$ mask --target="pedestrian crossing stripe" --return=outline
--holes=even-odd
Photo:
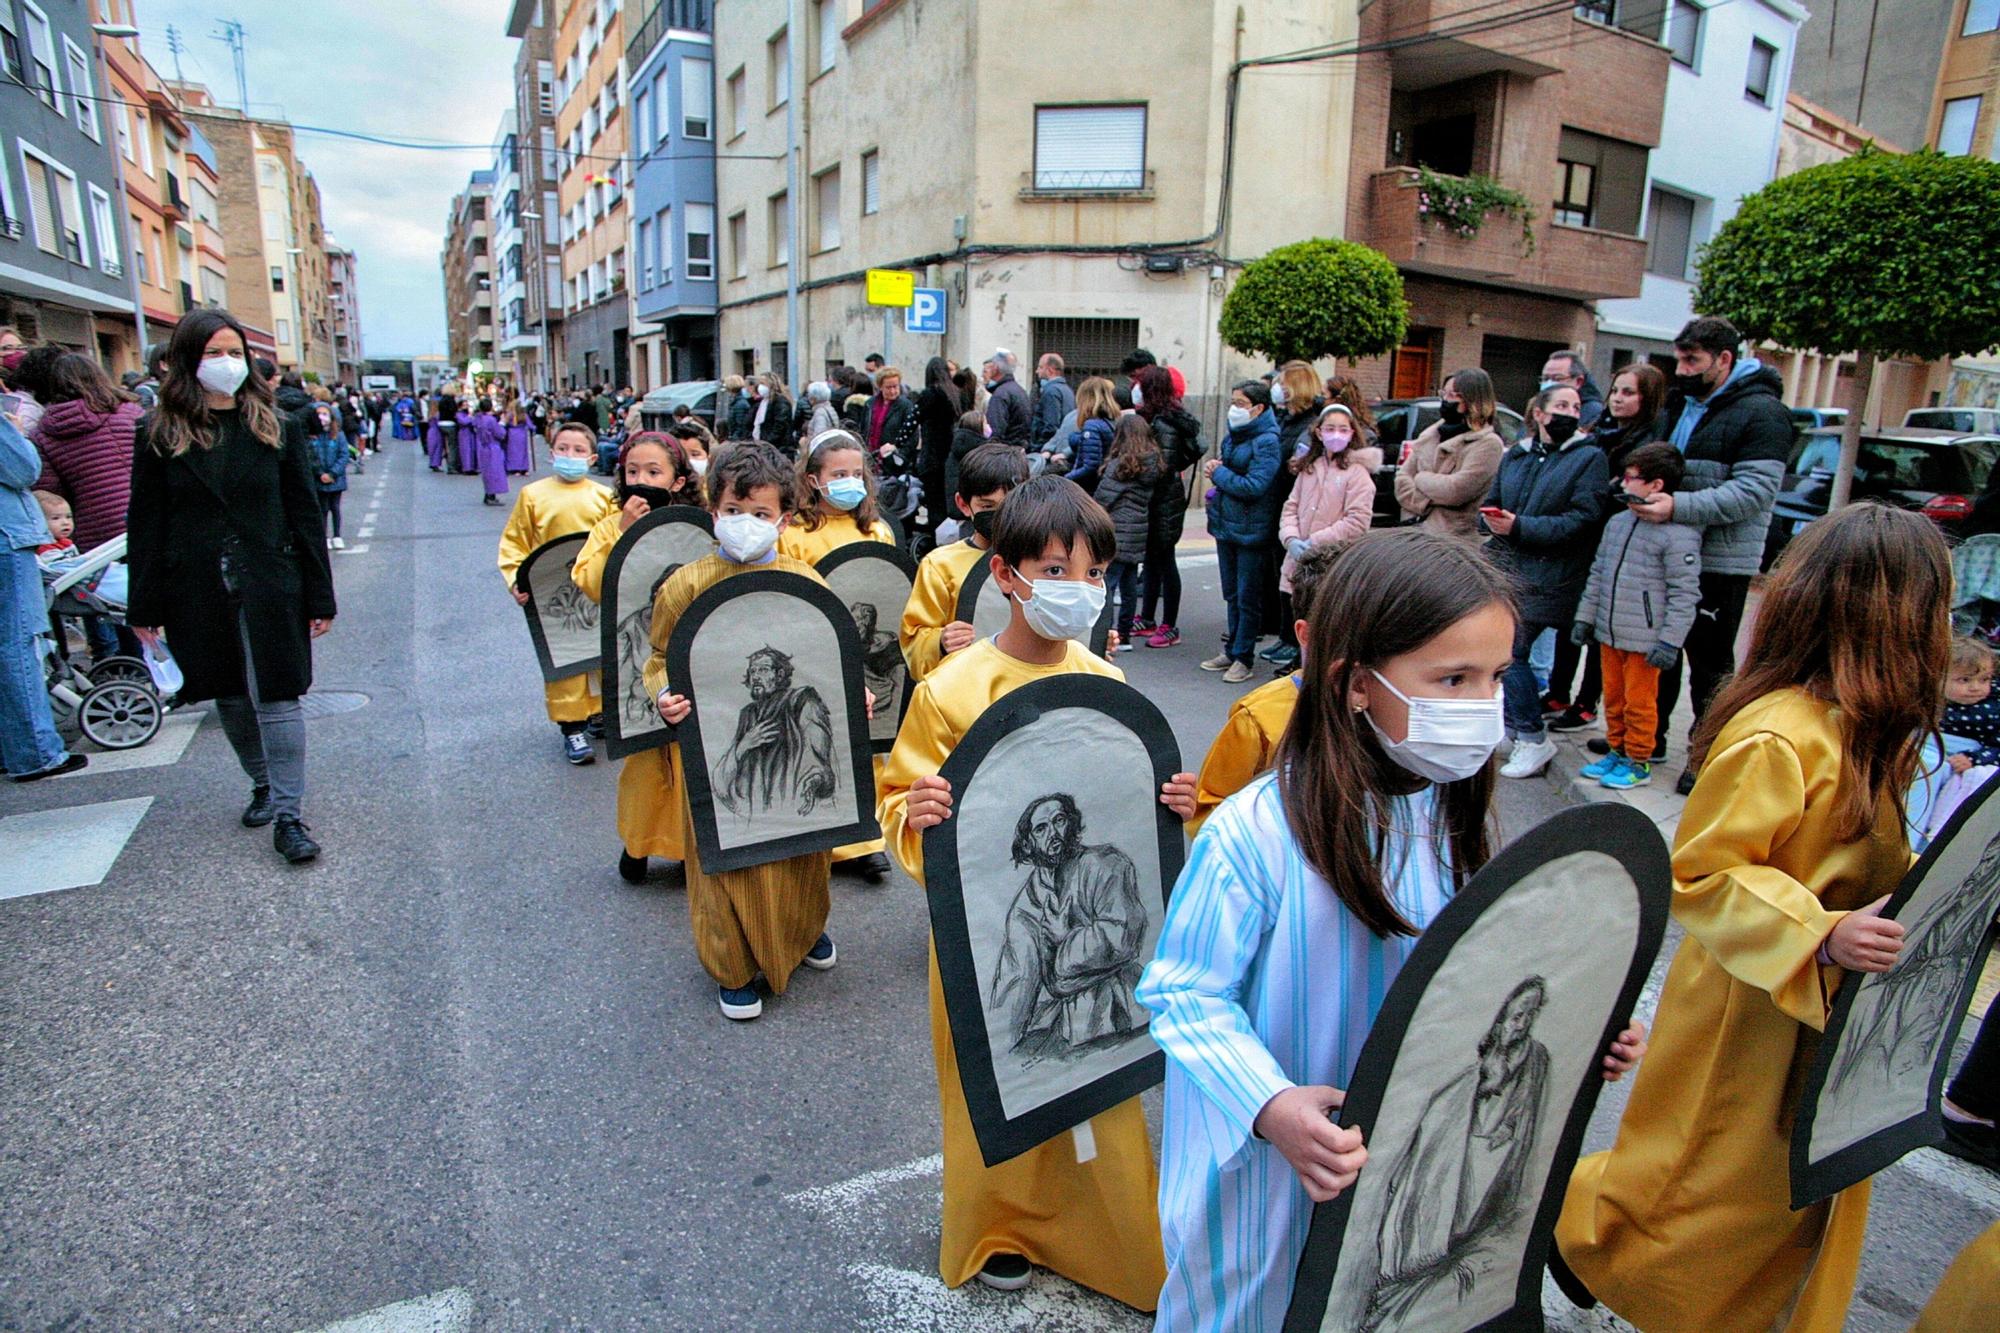
[[[155,798],[148,796],[24,813],[0,818],[0,899],[11,899],[97,885],[105,879]]]

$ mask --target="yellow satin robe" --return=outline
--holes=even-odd
[[[774,993],[782,994],[794,970],[824,931],[830,909],[828,852],[805,854],[737,870],[710,874],[702,868],[681,762],[680,745],[674,745],[672,775],[678,798],[691,926],[698,958],[720,986],[744,988],[761,971]],[[810,566],[779,553],[762,565],[741,565],[716,553],[684,566],[667,579],[656,598],[651,633],[653,651],[644,670],[647,688],[655,697],[669,684],[664,653],[678,620],[701,593],[730,577],[761,571],[793,572],[821,582]],[[677,692],[687,692],[686,682],[673,682]]]
[[[573,483],[549,476],[523,486],[498,543],[498,567],[511,591],[519,565],[539,546],[558,537],[589,530],[608,513],[616,513],[616,501],[608,489],[588,479]],[[550,720],[560,723],[584,721],[601,711],[596,672],[588,672],[545,683],[545,700]]]
[[[1209,816],[1222,802],[1273,766],[1278,745],[1295,709],[1300,685],[1296,675],[1287,675],[1250,691],[1233,702],[1221,730],[1204,758],[1198,777],[1195,800],[1198,813],[1186,824],[1190,836],[1196,835]]]
[[[973,567],[990,556],[990,550],[975,547],[969,539],[936,548],[921,560],[911,597],[900,627],[899,638],[913,685],[927,677],[945,657],[941,643],[943,627],[957,619],[956,610],[961,588]]]
[[[2000,1308],[2000,1221],[1995,1222],[1963,1248],[1942,1278],[1931,1300],[1927,1303],[1910,1333],[1957,1333],[1994,1325]]]
[[[1651,1041],[1612,1149],[1581,1160],[1570,1182],[1556,1237],[1564,1260],[1606,1306],[1649,1333],[1782,1328],[1797,1333],[1839,1333],[1851,1297],[1864,1235],[1870,1181],[1796,1214],[1789,1208],[1789,1142],[1796,1097],[1844,972],[1816,962],[1818,950],[1841,917],[1893,890],[1911,862],[1906,837],[1893,803],[1885,802],[1869,835],[1847,843],[1835,837],[1843,741],[1835,707],[1790,688],[1754,701],[1720,732],[1682,816],[1673,854],[1674,914],[1687,931],[1667,976]]]
[[[1073,1136],[1066,1133],[996,1167],[985,1168],[967,1111],[933,946],[929,964],[930,1023],[943,1123],[943,1218],[939,1273],[951,1288],[970,1280],[994,1253],[1015,1253],[1140,1310],[1154,1310],[1165,1275],[1157,1206],[1158,1179],[1139,1098],[1126,1101],[1090,1120],[1098,1155],[1088,1163],[1077,1163]],[[1064,662],[1040,667],[1011,657],[985,639],[951,656],[917,687],[882,778],[878,817],[900,863],[922,885],[922,835],[905,822],[909,790],[918,778],[936,774],[957,743],[991,704],[1014,689],[1038,679],[1065,674],[1093,674],[1123,680],[1122,673],[1081,645],[1070,643]]]
[[[629,755],[621,761],[616,810],[617,826],[622,846],[629,856],[684,860],[679,793],[677,747],[665,744]],[[604,576],[610,552],[624,532],[622,512],[615,509],[597,522],[573,566],[572,578],[582,592],[594,602],[602,602]]]
[[[780,553],[814,566],[832,551],[856,542],[871,541],[895,545],[894,533],[885,521],[877,519],[869,531],[863,532],[852,514],[839,513],[831,516],[819,516],[817,527],[808,531],[796,515],[781,531],[778,544]],[[837,848],[832,853],[833,863],[841,863],[884,852],[884,841],[878,838]],[[878,799],[883,758],[878,754],[873,761]]]

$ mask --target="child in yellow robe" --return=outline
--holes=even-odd
[[[1911,863],[1902,811],[1925,737],[1934,734],[1949,659],[1952,576],[1948,552],[1934,525],[1916,513],[1858,504],[1811,525],[1788,548],[1764,593],[1746,662],[1706,709],[1694,748],[1700,776],[1680,821],[1673,855],[1674,915],[1687,932],[1664,982],[1650,1060],[1637,1079],[1613,1148],[1578,1163],[1556,1233],[1561,1257],[1609,1309],[1651,1333],[1730,1329],[1838,1333],[1851,1297],[1867,1220],[1868,1180],[1798,1213],[1790,1209],[1789,1144],[1799,1088],[1846,972],[1888,972],[1902,950],[1903,927],[1876,915]]]
[[[798,462],[800,510],[780,533],[779,552],[813,566],[834,550],[856,542],[871,541],[895,545],[894,531],[878,514],[875,481],[860,439],[844,429],[825,430],[808,443]],[[833,849],[832,858],[834,873],[851,873],[877,884],[886,879],[890,868],[881,838]],[[873,762],[879,785],[882,758],[878,755]]]
[[[679,799],[690,920],[698,958],[717,984],[722,1013],[735,1022],[759,1018],[764,1005],[754,983],[760,975],[774,994],[782,994],[798,966],[827,971],[836,965],[836,948],[825,928],[830,909],[828,852],[807,853],[737,870],[710,873],[702,867],[678,746],[674,746],[672,777]],[[823,583],[811,566],[779,552],[776,543],[795,506],[795,478],[789,463],[770,446],[743,441],[724,450],[705,477],[720,551],[676,570],[656,596],[645,679],[664,720],[677,727],[692,713],[688,682],[669,682],[665,653],[677,623],[700,594],[728,578],[761,570],[786,571]]]
[[[579,424],[559,425],[549,443],[553,475],[524,486],[499,540],[498,567],[517,604],[526,604],[527,594],[514,587],[516,573],[527,556],[548,541],[574,533],[589,532],[600,519],[618,508],[611,492],[588,478],[588,467],[596,455],[595,433]],[[601,714],[596,672],[586,672],[544,684],[547,711],[562,733],[565,757],[574,765],[593,764],[595,755],[586,727]]]
[[[966,453],[958,474],[955,502],[972,527],[971,537],[936,548],[923,558],[900,629],[900,640],[913,688],[933,671],[948,654],[966,648],[975,637],[972,624],[957,619],[957,602],[966,578],[991,547],[991,534],[998,512],[1009,493],[1028,478],[1028,464],[1021,449],[1007,445],[983,445]]]
[[[681,443],[670,435],[648,431],[632,436],[621,449],[618,461],[618,508],[598,521],[572,567],[572,580],[592,602],[602,602],[604,577],[611,551],[626,531],[654,508],[678,505],[703,506],[700,488]],[[633,753],[622,760],[618,784],[617,821],[621,844],[619,873],[627,883],[643,882],[649,857],[683,860],[678,788],[669,753],[670,744]]]
[[[1089,1121],[1097,1155],[1078,1163],[1075,1139],[1064,1134],[993,1168],[984,1166],[966,1107],[933,946],[929,974],[931,1035],[938,1071],[944,1146],[941,1276],[953,1288],[976,1276],[989,1286],[1009,1291],[1026,1285],[1037,1263],[1138,1309],[1153,1310],[1165,1274],[1156,1205],[1157,1177],[1140,1102],[1135,1097]],[[956,650],[916,688],[883,776],[878,816],[903,868],[923,883],[922,831],[950,817],[952,793],[938,769],[977,719],[1003,695],[1036,679],[1078,673],[1124,678],[1083,643],[1103,610],[1103,575],[1117,547],[1109,517],[1082,489],[1059,475],[1045,475],[1018,487],[1000,510],[992,540],[992,575],[1011,599],[1011,623],[1000,635]],[[1161,800],[1184,819],[1193,813],[1193,774],[1181,773],[1163,786]],[[1052,586],[1077,583],[1092,589],[1063,619]]]
[[[1196,816],[1187,824],[1190,836],[1195,835],[1218,805],[1272,767],[1279,743],[1291,719],[1302,683],[1302,669],[1281,674],[1278,678],[1236,699],[1200,768],[1196,792]],[[1300,644],[1308,642],[1308,620],[1315,593],[1343,549],[1340,545],[1317,546],[1294,562],[1291,601],[1297,617],[1294,628]]]

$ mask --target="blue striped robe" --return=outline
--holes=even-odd
[[[1204,826],[1174,892],[1158,950],[1136,993],[1155,1016],[1150,1033],[1168,1057],[1161,1153],[1161,1218],[1169,1274],[1158,1305],[1157,1329],[1257,1333],[1281,1328],[1313,1207],[1289,1162],[1251,1131],[1255,1118],[1273,1096],[1297,1084],[1346,1086],[1370,1026],[1415,938],[1378,938],[1349,913],[1322,877],[1305,861],[1287,825],[1275,775],[1267,774],[1224,803]],[[1431,839],[1434,787],[1395,802],[1382,865],[1392,900],[1406,919],[1423,928],[1447,902],[1452,888],[1443,853]]]

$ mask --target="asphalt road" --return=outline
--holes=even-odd
[[[317,865],[291,870],[236,819],[247,787],[211,718],[175,762],[0,790],[0,817],[33,812],[136,831],[80,834],[33,869],[57,877],[107,837],[115,861],[96,885],[0,900],[0,1328],[319,1328],[376,1311],[350,1329],[1140,1328],[1143,1319],[1045,1275],[1018,1297],[936,1281],[938,1124],[925,1009],[925,910],[912,883],[835,882],[833,918],[840,968],[805,975],[753,1025],[724,1022],[692,950],[677,869],[634,889],[617,878],[612,764],[570,769],[544,716],[528,637],[492,563],[505,509],[482,508],[476,480],[430,475],[407,445],[357,479],[346,505],[350,551],[334,558],[342,615],[318,656],[322,703],[360,706],[312,720],[308,820],[328,850]],[[1957,1248],[2000,1209],[1994,1178],[1926,1152],[1882,1178],[1854,1329],[1903,1328]],[[1193,767],[1236,690],[1194,668],[1221,628],[1213,559],[1190,555],[1182,648],[1124,654],[1120,665],[1164,707]],[[1506,785],[1501,814],[1511,836],[1567,803],[1559,778]],[[1620,1102],[1606,1098],[1593,1137],[1607,1140]],[[1560,1327],[1609,1326],[1564,1313]]]

